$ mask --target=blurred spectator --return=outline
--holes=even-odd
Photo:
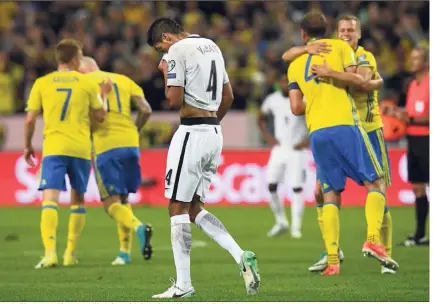
[[[103,70],[125,73],[139,83],[155,111],[169,109],[164,95],[163,80],[157,66],[161,56],[146,45],[147,29],[154,18],[161,16],[173,17],[182,23],[188,32],[196,33],[215,40],[223,52],[235,95],[234,109],[256,109],[264,96],[277,89],[274,78],[275,70],[281,68],[280,56],[284,50],[301,43],[299,32],[299,21],[307,10],[322,10],[329,21],[328,35],[335,37],[334,25],[337,14],[349,12],[357,15],[362,23],[362,44],[376,56],[380,74],[385,80],[385,91],[403,106],[405,101],[404,88],[409,79],[407,59],[412,48],[421,43],[428,43],[429,11],[429,1],[372,2],[362,1],[211,1],[144,2],[140,1],[66,1],[0,2],[0,46],[2,57],[0,61],[0,90],[5,97],[0,104],[1,114],[23,111],[23,103],[35,78],[56,69],[52,50],[58,40],[67,37],[73,37],[82,41],[85,53],[94,57]]]
[[[18,89],[21,84],[23,78],[24,70],[22,66],[16,64],[9,60],[9,54],[5,51],[0,51],[0,114],[3,115],[12,114],[23,109],[23,105],[21,101],[18,97]]]

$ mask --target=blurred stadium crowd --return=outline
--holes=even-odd
[[[411,48],[421,43],[428,43],[429,5],[427,1],[374,2],[358,1],[309,1],[280,2],[268,1],[211,1],[144,2],[126,1],[98,2],[82,1],[0,2],[0,116],[23,111],[25,102],[35,78],[55,69],[52,47],[62,38],[73,37],[83,42],[85,54],[95,57],[101,69],[128,75],[142,87],[148,100],[155,111],[168,110],[168,104],[164,100],[163,78],[157,68],[161,56],[146,44],[148,25],[158,16],[174,17],[183,24],[187,32],[196,33],[215,40],[223,52],[235,94],[234,108],[253,110],[257,108],[265,95],[277,89],[275,76],[277,69],[285,68],[280,59],[282,52],[294,45],[301,45],[298,23],[306,11],[315,9],[323,11],[329,20],[329,35],[334,36],[334,22],[338,14],[348,12],[355,14],[360,18],[363,27],[361,44],[376,56],[380,73],[385,80],[385,87],[382,93],[383,98],[392,98],[402,106],[405,102],[405,91],[410,78],[407,68],[407,59]]]

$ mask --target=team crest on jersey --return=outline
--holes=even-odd
[[[176,64],[174,60],[170,60],[168,63],[168,72],[172,71],[175,67]]]
[[[361,54],[358,58],[358,61],[362,61],[366,60],[366,56],[364,53],[362,56]]]

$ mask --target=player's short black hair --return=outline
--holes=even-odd
[[[162,34],[164,33],[179,34],[183,32],[184,31],[182,26],[177,22],[173,19],[163,17],[155,20],[151,25],[148,30],[147,37],[147,43],[152,47],[157,43],[162,41]]]
[[[308,12],[304,17],[300,24],[301,29],[303,29],[311,38],[324,36],[326,34],[327,22],[327,21],[324,15],[320,12]]]

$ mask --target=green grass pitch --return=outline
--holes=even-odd
[[[361,248],[367,233],[363,208],[343,208],[340,213],[341,225],[341,244],[346,256],[339,277],[323,277],[308,272],[307,267],[317,259],[322,249],[314,208],[306,208],[304,220],[303,239],[293,241],[288,234],[275,239],[266,238],[266,233],[273,223],[271,212],[266,208],[212,208],[212,212],[224,222],[227,228],[243,248],[252,250],[257,254],[262,281],[261,291],[254,297],[247,296],[237,266],[231,256],[193,225],[193,235],[194,245],[191,259],[193,284],[198,295],[186,300],[191,301],[429,301],[429,248],[404,248],[395,246],[393,255],[400,265],[400,270],[397,275],[381,275],[378,262],[362,257]],[[154,228],[153,244],[155,249],[152,261],[144,261],[139,254],[138,245],[134,239],[132,265],[116,267],[109,265],[119,250],[115,224],[100,208],[88,208],[87,223],[79,244],[79,265],[69,268],[61,267],[44,270],[33,270],[34,265],[39,261],[42,250],[39,232],[39,209],[0,209],[0,301],[149,301],[153,294],[165,291],[169,286],[169,277],[176,277],[171,250],[168,213],[166,208],[145,208],[135,207],[135,213],[141,220],[150,222]],[[394,242],[400,241],[412,231],[414,210],[410,208],[397,208],[392,210],[393,220]],[[68,215],[68,208],[60,209],[58,240],[58,254],[61,259],[65,245]]]

